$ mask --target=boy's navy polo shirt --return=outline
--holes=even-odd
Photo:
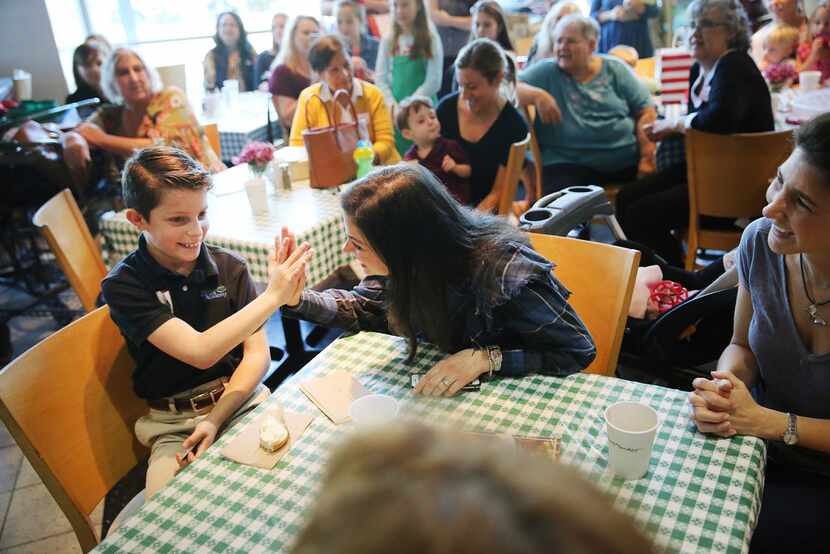
[[[204,331],[231,315],[256,298],[257,294],[245,262],[240,256],[221,248],[202,244],[200,253],[193,271],[187,276],[175,273],[159,265],[148,251],[145,238],[141,235],[138,249],[130,254],[114,267],[102,283],[103,296],[111,311],[111,316],[125,338],[129,350],[137,364],[133,374],[134,389],[138,396],[150,400],[172,396],[222,376],[230,376],[241,361],[243,350],[241,343],[223,357],[208,370],[200,370],[161,351],[145,339],[163,324],[174,317],[184,320],[197,331]]]

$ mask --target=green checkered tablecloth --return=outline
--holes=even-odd
[[[317,283],[338,267],[350,262],[352,257],[341,250],[346,239],[337,191],[310,189],[306,183],[298,183],[290,192],[269,190],[267,214],[253,215],[243,185],[248,176],[248,170],[243,166],[237,166],[214,176],[215,189],[208,195],[208,217],[210,224],[206,242],[237,252],[245,258],[252,276],[256,281],[267,282],[268,253],[282,226],[286,226],[296,234],[299,242],[308,242],[314,250],[314,258],[308,269],[308,283]],[[124,212],[108,212],[101,217],[100,228],[105,240],[108,262],[112,265],[137,248],[139,233],[126,219]]]
[[[401,400],[401,416],[458,428],[525,435],[562,436],[562,461],[575,466],[612,497],[616,507],[630,514],[664,552],[746,552],[760,505],[765,449],[762,441],[749,437],[718,439],[697,433],[689,419],[685,392],[588,374],[559,378],[536,376],[483,383],[481,391],[446,399],[415,396],[410,392],[403,339],[372,333],[363,333],[338,340],[274,393],[287,409],[317,414],[311,426],[275,468],[269,471],[236,464],[221,457],[218,451],[265,407],[260,407],[219,439],[217,443],[97,548],[97,552],[277,552],[289,549],[316,497],[321,474],[331,448],[349,432],[353,425],[335,426],[297,389],[300,381],[336,370],[350,371],[370,392],[390,394]],[[602,413],[609,404],[621,400],[642,400],[659,411],[662,422],[656,438],[649,472],[642,480],[624,481],[607,471],[607,448]],[[415,369],[427,370],[443,356],[429,345],[420,347]]]

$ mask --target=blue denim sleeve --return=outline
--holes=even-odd
[[[536,279],[528,283],[505,307],[507,329],[519,336],[524,348],[504,350],[500,376],[518,376],[534,373],[563,376],[579,372],[590,364],[596,355],[595,344],[589,332],[574,310],[567,302],[568,291],[550,273],[546,279]]]

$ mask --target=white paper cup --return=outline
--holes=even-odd
[[[267,188],[264,179],[260,177],[256,177],[251,179],[245,183],[245,189],[252,211],[256,215],[261,215],[268,212],[267,195]]]
[[[226,104],[232,108],[236,106],[239,96],[239,83],[236,79],[223,80],[222,94]]]
[[[626,479],[639,479],[645,475],[649,466],[652,448],[659,421],[656,411],[649,406],[638,402],[625,401],[616,403],[608,407],[605,412],[606,426],[609,444],[608,445],[609,468],[615,473]]]
[[[375,425],[387,423],[395,418],[398,413],[398,403],[396,399],[390,396],[382,394],[367,394],[353,401],[349,408],[349,414],[354,422],[359,425]]]
[[[810,92],[818,89],[821,76],[821,71],[803,71],[799,73],[799,90],[802,92]]]

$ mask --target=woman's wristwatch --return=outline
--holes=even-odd
[[[797,416],[791,413],[787,413],[788,423],[787,428],[783,434],[782,439],[785,444],[789,446],[797,445],[799,437],[797,430]]]

